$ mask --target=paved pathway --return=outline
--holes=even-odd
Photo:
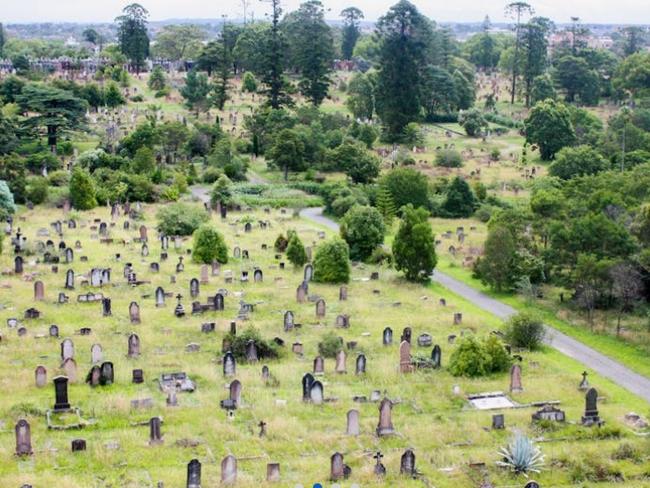
[[[617,362],[576,340],[552,328],[547,326],[546,342],[562,353],[576,360],[650,403],[650,379],[635,372]],[[490,297],[458,280],[438,271],[434,271],[433,279],[451,291],[492,314],[502,319],[506,319],[517,312],[514,308]],[[301,216],[335,231],[339,229],[338,223],[322,215],[322,208],[307,208],[300,212]]]

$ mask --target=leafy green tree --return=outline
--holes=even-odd
[[[354,206],[346,213],[341,222],[340,233],[341,237],[346,241],[349,246],[351,259],[357,261],[364,261],[368,259],[376,248],[382,244],[384,240],[384,236],[386,231],[382,215],[376,208],[368,206]]]
[[[360,27],[360,21],[365,17],[362,11],[355,7],[348,7],[342,11],[340,15],[343,19],[342,40],[341,50],[343,57],[343,59],[348,60],[352,59],[354,49],[361,34]]]
[[[105,41],[103,36],[94,29],[92,28],[88,28],[83,31],[82,36],[85,41],[90,43],[95,46],[99,46],[101,53],[103,45]]]
[[[565,56],[558,60],[555,72],[555,79],[559,86],[564,89],[566,94],[565,98],[567,102],[575,102],[577,96],[581,103],[587,105],[597,105],[600,94],[599,74],[589,66],[588,62],[583,57]]]
[[[393,242],[392,250],[396,269],[403,272],[407,280],[417,282],[428,282],[437,263],[433,231],[428,221],[428,212],[422,208],[415,208],[410,204],[402,208],[402,217],[398,231]]]
[[[534,80],[545,72],[548,62],[547,56],[548,48],[548,34],[552,28],[552,23],[549,19],[542,17],[533,17],[523,29],[523,45],[525,52],[523,74],[525,89],[525,102],[527,107],[531,105],[532,95]]]
[[[426,68],[423,74],[422,80],[421,95],[422,103],[427,117],[431,118],[438,114],[448,114],[458,110],[458,98],[456,90],[465,82],[461,79],[455,80],[451,73],[442,67],[430,65]]]
[[[137,151],[135,155],[131,164],[131,168],[133,173],[145,175],[149,175],[153,173],[155,169],[155,158],[153,152],[150,148],[146,147],[140,147]]]
[[[306,166],[305,157],[305,145],[295,130],[289,129],[283,129],[277,136],[274,144],[269,149],[266,154],[269,165],[282,170],[284,174],[285,181],[288,181],[288,175],[290,171],[300,171],[304,170]]]
[[[376,207],[382,216],[384,221],[387,226],[390,226],[397,212],[396,207],[391,194],[387,187],[384,185],[380,185],[377,192],[376,201]]]
[[[446,198],[442,208],[446,216],[453,218],[467,218],[473,214],[477,207],[476,199],[468,183],[462,177],[456,176],[448,188],[446,194]]]
[[[9,154],[15,150],[19,143],[19,134],[20,130],[14,118],[5,117],[0,109],[0,155],[5,154]]]
[[[347,91],[348,97],[345,102],[347,107],[356,119],[367,120],[372,120],[375,108],[375,103],[374,86],[369,76],[363,73],[356,73],[349,82]]]
[[[420,207],[429,208],[429,190],[427,177],[414,169],[406,168],[398,168],[388,173],[382,178],[381,183],[389,191],[395,205],[398,210],[405,205],[411,204],[416,208]]]
[[[0,84],[0,99],[6,104],[12,103],[16,103],[16,99],[21,93],[23,89],[26,84],[22,79],[16,76],[12,75],[5,78]]]
[[[286,30],[293,61],[300,74],[299,86],[302,93],[315,106],[319,106],[327,95],[331,81],[330,77],[334,55],[333,38],[330,27],[325,23],[323,4],[318,0],[308,0],[301,4],[298,10],[285,18]]]
[[[232,52],[228,46],[227,39],[223,33],[217,42],[220,50],[220,55],[217,59],[216,68],[217,76],[212,89],[212,102],[219,110],[223,110],[229,97],[230,79],[232,75],[232,69],[233,63]]]
[[[551,100],[546,100],[536,104],[530,112],[528,117],[525,121],[526,141],[531,144],[535,144],[539,146],[540,153],[542,160],[551,160],[559,150],[574,143],[576,138],[575,132],[571,122],[571,114],[565,105]]]
[[[138,149],[142,147],[148,147],[152,149],[160,142],[160,135],[154,123],[148,121],[138,125],[134,131],[133,131],[120,142],[120,152],[133,158]]]
[[[156,65],[153,69],[151,73],[150,77],[148,81],[148,86],[151,90],[156,91],[160,91],[166,88],[167,83],[166,76],[164,71],[160,65]]]
[[[454,149],[448,148],[444,148],[436,151],[436,158],[435,162],[436,166],[450,168],[459,168],[463,166],[463,162],[461,153]]]
[[[16,97],[16,101],[19,105],[22,111],[28,114],[26,122],[27,127],[36,130],[45,128],[49,146],[53,148],[57,146],[59,136],[67,132],[81,128],[84,122],[86,107],[86,102],[75,97],[72,93],[45,85],[28,84],[22,89],[21,94]]]
[[[308,260],[306,251],[302,242],[295,231],[290,237],[286,248],[287,258],[296,268],[304,266]]]
[[[530,103],[534,104],[549,99],[556,100],[557,94],[553,82],[550,76],[546,74],[537,76],[533,79],[532,86],[530,90]]]
[[[207,223],[201,225],[193,234],[193,245],[192,258],[195,263],[209,264],[216,260],[222,264],[228,263],[228,250],[223,237],[213,225]]]
[[[160,208],[157,213],[158,229],[162,234],[169,236],[188,236],[193,234],[200,226],[208,221],[209,217],[203,208],[185,203],[173,203]]]
[[[190,137],[189,129],[181,122],[173,121],[175,122],[166,122],[156,127],[159,139],[166,155],[171,158],[172,163],[175,163],[177,154],[183,149]]]
[[[258,83],[253,73],[247,71],[244,75],[242,85],[242,91],[250,93],[256,93],[258,89]]]
[[[423,81],[423,72],[427,64],[427,52],[430,46],[432,35],[431,23],[417,9],[414,5],[406,0],[401,0],[386,13],[377,23],[377,35],[380,41],[380,56],[376,97],[377,111],[385,128],[388,140],[399,140],[406,125],[418,119],[421,111],[422,103],[420,98]]]
[[[368,151],[363,144],[350,141],[346,141],[328,153],[327,158],[330,162],[329,167],[336,170],[344,171],[354,183],[371,183],[379,174],[379,170],[380,162],[377,157]]]
[[[69,192],[72,206],[79,210],[89,210],[95,207],[97,203],[95,196],[95,188],[94,183],[91,177],[86,171],[76,168],[71,175],[69,186]]]
[[[105,90],[104,97],[104,102],[107,107],[112,108],[122,105],[126,103],[126,101],[121,92],[119,88],[115,82],[110,82],[107,86]]]
[[[517,249],[512,232],[508,229],[502,226],[491,226],[489,230],[485,245],[483,257],[478,261],[476,269],[478,275],[483,283],[498,291],[506,291],[512,289],[518,277],[517,270],[516,253]]]
[[[545,334],[545,330],[544,325],[540,318],[527,312],[523,312],[511,317],[507,322],[505,326],[504,332],[506,340],[511,346],[519,348],[524,348],[532,351],[540,348],[542,344]]]
[[[223,205],[227,206],[231,204],[232,200],[232,184],[226,175],[222,175],[215,183],[212,190],[211,195],[211,202],[212,206],[216,208],[219,205]]]
[[[267,55],[271,33],[271,25],[267,23],[254,23],[244,26],[236,41],[233,51],[233,57],[238,69],[254,73],[257,78],[263,81],[269,59]]]
[[[650,52],[634,53],[627,58],[618,66],[613,80],[613,84],[616,89],[627,92],[633,98],[647,97],[650,93]]]
[[[555,159],[549,167],[549,175],[557,177],[566,180],[577,177],[587,175],[591,175],[609,169],[609,162],[597,151],[589,146],[584,145],[575,147],[566,147],[560,150],[556,155]]]
[[[475,98],[475,90],[473,84],[460,70],[455,70],[452,76],[454,87],[455,99],[456,107],[461,110],[467,110],[473,105]]]
[[[43,177],[37,177],[31,179],[27,188],[27,198],[31,203],[36,204],[41,204],[46,201],[48,196],[49,184],[47,179]]]
[[[377,139],[379,135],[378,130],[373,126],[369,124],[360,124],[357,133],[355,137],[360,141],[364,143],[368,149],[372,149],[374,143]]]
[[[123,14],[115,19],[118,24],[118,42],[120,50],[130,61],[138,73],[142,68],[146,59],[149,55],[150,42],[147,29],[147,25],[148,11],[136,2],[127,6],[123,10]]]
[[[0,180],[4,180],[7,184],[14,198],[17,203],[25,203],[26,186],[27,184],[25,162],[19,155],[11,154],[0,159]]]
[[[179,25],[166,25],[157,33],[153,50],[156,57],[175,61],[191,59],[195,59],[198,54],[207,35],[205,31],[201,26],[189,24],[181,24]]]
[[[468,136],[473,137],[479,136],[488,126],[487,121],[481,111],[477,109],[470,109],[470,110],[459,112],[459,123],[465,130]]]
[[[0,57],[4,57],[4,49],[6,42],[6,36],[3,25],[4,24],[0,23]]]
[[[211,87],[207,76],[203,73],[198,73],[195,69],[188,72],[185,82],[185,84],[180,91],[181,95],[185,100],[186,107],[191,110],[196,110],[197,118],[201,111],[206,111],[209,109],[210,103],[208,96],[211,90]]]
[[[349,248],[346,242],[339,238],[335,237],[323,243],[317,248],[313,264],[314,266],[314,273],[313,280],[318,283],[329,283],[333,284],[346,283],[349,281],[350,273],[349,252]]]
[[[6,181],[0,179],[0,219],[5,220],[11,215],[15,213],[16,207],[14,201],[14,197]]]

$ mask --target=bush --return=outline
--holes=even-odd
[[[475,377],[486,376],[494,373],[507,371],[511,362],[504,347],[496,337],[492,337],[485,340],[479,340],[473,336],[462,338],[459,344],[450,357],[449,370],[453,376],[458,376]]]
[[[88,210],[94,208],[97,204],[95,196],[95,189],[93,181],[91,177],[86,171],[76,168],[72,174],[69,185],[70,196],[72,205],[75,209],[82,210]]]
[[[436,165],[440,167],[455,168],[462,167],[462,158],[461,154],[457,151],[453,149],[442,149],[437,152],[436,157]]]
[[[192,257],[195,263],[209,264],[216,260],[224,265],[228,260],[228,249],[222,236],[215,227],[209,224],[204,224],[196,230],[193,235],[194,244],[193,248]]]
[[[41,177],[38,177],[31,179],[27,188],[27,192],[26,196],[27,200],[34,204],[40,204],[44,203],[47,199],[49,186],[48,185],[48,179]]]
[[[65,171],[61,170],[59,171],[55,171],[48,174],[48,181],[50,186],[61,187],[68,186],[69,182],[69,174]]]
[[[475,137],[481,134],[483,130],[487,128],[488,124],[481,111],[477,109],[471,109],[466,111],[462,111],[459,113],[458,122],[465,130],[468,136]]]
[[[383,243],[386,230],[382,216],[376,208],[368,206],[354,206],[345,215],[341,222],[340,233],[342,238],[346,241],[350,248],[350,256],[352,260],[364,261],[369,258],[372,253],[377,247]]]
[[[223,173],[220,169],[212,167],[208,167],[204,172],[202,176],[203,182],[207,184],[213,184],[221,177]]]
[[[209,220],[209,217],[203,209],[197,206],[183,203],[173,203],[161,208],[157,213],[158,225],[158,230],[163,234],[169,236],[185,236],[192,235],[201,225]]]
[[[277,237],[275,242],[274,245],[274,250],[278,253],[283,253],[287,250],[288,244],[288,240],[282,234]]]
[[[514,347],[523,348],[531,350],[539,349],[543,340],[545,332],[543,323],[539,318],[527,313],[519,313],[508,320],[504,331],[506,340]]]
[[[319,354],[325,358],[335,358],[338,352],[342,349],[344,344],[343,339],[332,332],[329,332],[323,336],[322,340],[318,344],[318,348]]]
[[[587,145],[575,147],[566,147],[562,149],[556,154],[555,159],[549,167],[549,175],[553,176],[566,180],[581,176],[592,175],[608,169],[609,165],[608,161],[597,151]]]
[[[421,207],[428,208],[429,204],[429,195],[428,180],[424,175],[413,169],[405,168],[400,168],[392,171],[382,178],[381,185],[388,189],[395,205],[398,210],[405,205],[411,204],[416,208]]]
[[[407,205],[403,210],[403,214],[399,229],[394,240],[392,250],[396,269],[404,272],[406,279],[410,281],[423,282],[428,281],[437,263],[434,238],[432,230],[428,220],[428,212],[421,208],[414,209],[412,205]]]
[[[393,259],[392,253],[382,245],[374,249],[367,261],[369,264],[382,265],[392,265]]]
[[[296,267],[301,267],[305,265],[308,260],[306,251],[302,242],[298,236],[294,231],[289,238],[288,245],[286,251],[288,260]]]
[[[246,361],[246,345],[251,340],[255,342],[257,349],[257,355],[259,359],[273,359],[281,357],[281,351],[278,345],[273,341],[267,341],[262,338],[259,331],[254,326],[246,329],[238,334],[227,334],[224,341],[230,343],[230,350],[237,360]]]
[[[442,207],[443,216],[454,218],[465,218],[469,217],[473,214],[477,207],[476,199],[468,183],[462,178],[457,176],[448,187],[445,201]]]
[[[334,284],[341,283],[348,283],[350,273],[349,254],[349,248],[346,242],[339,238],[334,238],[322,244],[317,249],[314,261],[314,281],[321,283],[330,283]]]
[[[250,72],[246,72],[244,75],[242,85],[242,92],[256,93],[258,87],[258,83],[254,75]]]

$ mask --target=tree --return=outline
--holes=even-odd
[[[121,92],[119,88],[115,82],[110,82],[105,90],[104,95],[104,102],[107,107],[112,108],[122,105],[126,103],[126,101]]]
[[[646,43],[643,29],[637,26],[628,26],[623,28],[621,32],[623,35],[623,55],[626,57],[630,56],[640,51]]]
[[[530,93],[530,103],[534,104],[549,99],[556,100],[557,94],[553,82],[550,76],[546,74],[544,74],[536,77],[533,81]]]
[[[173,203],[159,208],[156,216],[158,221],[158,231],[167,236],[187,236],[191,235],[203,224],[209,221],[209,216],[205,210],[198,206],[185,203]]]
[[[314,273],[313,280],[318,283],[329,283],[333,284],[348,283],[350,274],[349,251],[347,243],[339,238],[335,237],[322,244],[317,248],[314,260]]]
[[[224,264],[228,262],[228,250],[223,237],[213,225],[207,223],[200,226],[193,234],[193,243],[192,260],[196,263],[209,264],[215,261]]]
[[[182,24],[180,25],[169,25],[163,26],[156,36],[154,50],[156,56],[173,61],[195,59],[199,52],[206,37],[206,32],[201,26],[189,24]]]
[[[89,210],[95,207],[97,203],[95,196],[95,189],[93,181],[90,175],[85,171],[77,167],[72,174],[69,185],[69,192],[72,206],[79,210]]]
[[[393,199],[390,192],[385,185],[380,185],[377,192],[376,203],[376,207],[382,216],[384,221],[387,226],[390,226],[397,212]]]
[[[167,157],[171,157],[171,162],[176,163],[176,156],[182,149],[185,145],[190,137],[189,129],[181,122],[175,121],[173,122],[166,122],[156,128],[158,133],[159,139],[163,147],[165,153]]]
[[[226,175],[221,175],[215,183],[212,190],[211,195],[211,203],[213,207],[224,206],[230,205],[232,201],[232,197],[231,182]]]
[[[81,128],[85,119],[86,104],[83,100],[76,98],[72,93],[45,85],[28,84],[22,89],[21,94],[16,97],[16,101],[24,113],[29,114],[26,121],[27,127],[36,130],[42,128],[46,130],[49,146],[55,151],[59,136],[66,132]]]
[[[292,101],[286,90],[284,76],[284,54],[286,47],[284,36],[280,29],[279,22],[282,11],[280,4],[280,0],[270,0],[272,7],[271,29],[266,33],[261,50],[264,54],[262,61],[263,82],[266,87],[264,91],[267,97],[267,102],[270,107],[277,110],[284,106],[291,105]]]
[[[353,207],[346,213],[341,222],[340,233],[341,237],[346,241],[350,248],[350,256],[352,260],[359,261],[363,261],[367,260],[375,249],[383,243],[386,230],[382,216],[376,208],[368,206],[357,206]]]
[[[167,82],[164,70],[162,68],[160,65],[156,65],[152,71],[148,82],[148,86],[151,90],[155,91],[159,91],[163,90],[166,86],[166,82]]]
[[[356,73],[349,82],[347,91],[348,97],[345,102],[346,106],[356,119],[365,120],[372,120],[375,108],[375,103],[374,86],[369,76],[363,73]]]
[[[227,40],[223,32],[218,42],[220,50],[220,55],[216,61],[217,80],[214,83],[212,91],[212,102],[219,110],[223,110],[229,97],[228,93],[230,85],[229,81],[232,75],[231,71],[233,64],[232,52],[228,47]]]
[[[530,112],[528,117],[525,122],[526,141],[531,144],[536,144],[539,146],[541,158],[546,161],[553,159],[556,153],[562,148],[574,144],[576,137],[575,132],[571,122],[570,112],[565,105],[551,100],[546,100],[536,104]]]
[[[287,258],[296,268],[304,266],[308,260],[306,251],[302,242],[298,236],[296,232],[293,232],[289,238],[286,250]]]
[[[531,105],[532,91],[534,80],[545,72],[547,65],[547,55],[548,45],[547,36],[551,28],[552,24],[549,19],[541,17],[535,17],[524,27],[523,44],[525,51],[525,55],[523,73],[525,88],[525,102],[527,107]]]
[[[6,42],[6,37],[3,25],[4,24],[0,23],[0,57],[1,59],[4,55],[4,49]]]
[[[516,246],[512,232],[503,226],[491,226],[484,247],[484,256],[478,261],[476,270],[478,275],[483,283],[488,285],[498,291],[508,291],[513,287],[517,279]]]
[[[354,49],[358,40],[361,35],[359,24],[360,24],[360,20],[364,18],[364,15],[362,11],[355,7],[348,7],[342,11],[340,15],[343,19],[342,38],[341,52],[342,52],[343,59],[348,60],[352,59]]]
[[[576,291],[575,297],[578,304],[586,310],[588,321],[592,330],[594,325],[593,316],[597,301],[607,286],[605,283],[607,279],[607,271],[609,267],[609,262],[590,254],[581,254],[578,258],[575,268],[573,281],[575,285]]]
[[[430,46],[432,35],[431,25],[428,19],[419,13],[416,7],[406,0],[400,0],[386,15],[380,18],[377,24],[377,34],[380,41],[380,57],[376,95],[377,111],[385,128],[388,140],[399,140],[406,125],[419,117],[422,105],[421,100],[421,88],[423,84],[423,73],[427,65],[427,52]]]
[[[250,72],[246,72],[244,75],[242,85],[242,91],[250,93],[256,93],[258,88],[258,83],[254,75]]]
[[[494,373],[507,371],[511,363],[510,357],[501,341],[494,335],[482,340],[470,335],[462,339],[450,357],[449,366],[450,373],[454,376],[479,377],[488,375]]]
[[[518,348],[524,348],[532,351],[540,348],[545,335],[545,330],[544,325],[540,318],[527,312],[523,312],[511,317],[507,322],[505,326],[504,333],[507,342],[512,346]]]
[[[187,108],[196,111],[197,117],[201,111],[208,111],[210,104],[208,97],[211,89],[208,78],[204,73],[198,73],[195,69],[188,72],[185,82],[185,85],[181,88],[180,92],[184,99]]]
[[[130,61],[135,68],[138,74],[141,70],[149,54],[150,41],[148,36],[147,25],[148,11],[136,2],[127,6],[123,10],[123,14],[115,19],[118,24],[118,43],[121,51]]]
[[[428,221],[428,212],[422,208],[415,208],[410,204],[402,208],[402,217],[399,228],[394,240],[392,248],[396,270],[403,272],[407,280],[417,282],[428,282],[437,263],[433,231]]]
[[[621,320],[623,313],[632,311],[635,302],[641,298],[644,288],[642,277],[638,270],[629,263],[619,263],[612,267],[609,272],[612,280],[612,294],[617,300],[619,305],[618,307],[616,333],[617,337],[621,334]]]
[[[613,84],[616,89],[628,92],[632,98],[645,97],[650,93],[650,52],[635,53],[625,59],[618,67],[614,77]]]
[[[516,84],[519,73],[520,52],[522,40],[521,31],[521,19],[526,15],[531,15],[533,12],[533,8],[528,3],[521,1],[516,1],[507,5],[505,11],[507,15],[514,19],[516,23],[514,28],[515,32],[514,61],[512,65],[511,101],[514,105],[516,93]]]
[[[469,217],[473,214],[477,207],[476,199],[468,183],[462,177],[456,176],[447,190],[445,201],[442,208],[446,216],[453,218],[465,218]]]
[[[344,171],[349,178],[355,183],[371,183],[379,174],[380,161],[375,155],[368,151],[363,144],[351,141],[345,142],[334,149],[328,152],[327,158],[330,162],[330,167],[335,170]]]
[[[581,176],[594,174],[609,169],[610,164],[603,156],[590,146],[583,145],[575,147],[566,147],[560,150],[556,155],[555,159],[549,167],[549,174],[565,180]]]
[[[137,150],[135,155],[131,164],[131,169],[133,173],[137,174],[146,175],[150,175],[154,172],[155,168],[155,160],[153,152],[150,148],[146,147],[142,147]]]
[[[297,11],[290,15],[287,27],[289,45],[295,66],[300,73],[299,87],[302,93],[315,106],[319,106],[327,95],[331,81],[330,77],[334,55],[333,39],[330,27],[325,23],[323,4],[318,0],[308,0],[302,3]]]
[[[6,181],[0,179],[0,220],[5,220],[11,215],[15,213],[16,207],[14,201],[14,197]]]
[[[300,171],[305,169],[305,145],[294,129],[284,129],[278,134],[272,147],[267,151],[266,156],[270,166],[283,170],[285,182],[288,180],[289,171]]]
[[[465,130],[468,136],[473,137],[481,135],[482,131],[488,128],[488,123],[481,111],[477,109],[470,109],[470,110],[459,112],[459,123]]]
[[[566,94],[565,98],[567,102],[574,102],[578,96],[580,102],[586,105],[597,105],[600,94],[600,86],[598,73],[590,67],[587,61],[583,57],[569,56],[563,56],[557,63],[555,71],[555,78],[559,86],[565,90]]]
[[[408,168],[399,168],[390,172],[382,178],[381,183],[389,192],[395,205],[398,210],[405,205],[411,204],[416,208],[420,207],[429,208],[429,190],[427,177],[415,170]]]

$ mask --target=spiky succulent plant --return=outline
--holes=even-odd
[[[508,446],[502,448],[499,452],[503,460],[497,461],[497,465],[508,468],[516,473],[531,473],[529,472],[539,473],[544,464],[544,456],[541,451],[535,444],[533,440],[517,431]]]

